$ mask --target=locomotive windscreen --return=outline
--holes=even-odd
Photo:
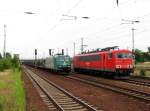
[[[117,56],[115,57],[120,58],[132,58],[132,54],[130,53],[120,53],[115,55]]]

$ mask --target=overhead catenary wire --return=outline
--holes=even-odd
[[[94,36],[93,40],[96,37],[97,39],[96,39],[96,42],[100,43],[98,41],[101,41],[103,39],[103,41],[102,42],[104,42],[105,41],[105,39],[103,39],[104,38],[104,36],[101,36],[99,35],[99,36]],[[110,36],[112,37],[112,36],[118,36],[118,34],[112,34],[110,35],[111,36],[105,35],[105,38],[108,38],[106,40],[108,40],[108,39],[110,40],[113,40],[114,38],[113,39],[109,39]],[[73,42],[73,40],[72,41],[70,40],[70,41],[67,41],[61,44],[59,44],[59,46],[63,46],[64,44],[68,44],[69,45],[69,43]],[[80,42],[79,42],[79,37],[78,40],[76,39],[76,43],[79,44]],[[88,41],[88,43],[90,43],[90,40],[88,39],[85,40]],[[121,32],[119,34],[123,35],[124,33],[122,33]],[[129,32],[126,31],[126,30],[123,30],[126,31],[126,33],[128,33],[129,34]],[[87,36],[84,37],[86,38]],[[119,36],[119,37],[121,37]],[[101,34],[102,35],[102,34]],[[78,42],[77,42],[78,41]],[[95,42],[95,41],[94,42]]]
[[[93,34],[93,33],[89,35],[88,34],[84,35],[87,36],[84,38],[88,38],[95,39],[93,38],[102,39],[100,38],[105,36],[105,38],[108,38],[109,36],[108,35],[112,36],[110,37],[114,36],[119,36],[117,35],[121,33],[122,35],[124,32],[128,32],[130,31],[126,29],[129,29],[127,26],[119,24],[116,25],[112,26],[114,27],[109,27],[103,30],[101,30],[98,32]],[[121,28],[122,30],[121,31],[119,30],[119,32],[113,31],[111,30],[117,30],[120,29],[120,26],[123,28]],[[68,41],[69,42],[64,42],[66,43],[70,42]],[[118,26],[119,25],[119,27],[115,27]],[[112,32],[114,33],[109,33]],[[112,40],[114,39],[109,39]]]
[[[86,40],[88,38],[94,39],[96,35],[98,36],[102,36],[107,33],[108,33],[112,32],[109,30],[119,30],[115,28],[120,28],[116,26],[122,26],[119,24],[121,23],[117,24],[107,27],[103,29],[99,29],[99,31],[97,32],[86,34],[85,35]],[[70,41],[74,41],[73,40],[73,39],[71,40],[70,39],[67,43]],[[77,37],[76,40],[77,40],[81,37]],[[106,26],[108,26],[107,24]],[[65,44],[64,42],[63,44]],[[104,27],[105,27],[105,26],[104,25]],[[124,27],[125,27],[125,26],[124,25]],[[96,36],[96,38],[97,38],[97,37]]]
[[[82,0],[78,0],[78,1],[73,7],[68,10],[66,14],[68,14],[75,8],[82,2]],[[63,20],[62,19],[58,19],[60,20],[49,30],[52,30],[56,28]],[[120,4],[123,5],[125,3],[127,3],[127,1],[124,2]],[[115,8],[116,8],[116,7],[115,6]]]
[[[107,38],[105,40],[106,42],[118,40],[123,38],[120,37],[127,37],[125,36],[129,35],[129,37],[131,36],[131,32],[128,31],[128,32],[118,35],[120,36],[115,35],[117,36],[114,35],[110,37],[113,37],[111,39]],[[146,32],[146,29],[141,30],[143,31],[136,32],[136,36],[138,33],[138,35],[142,33]],[[104,42],[105,41],[101,41],[100,43]],[[129,40],[131,38],[127,38]]]
[[[71,11],[77,7],[83,0],[78,0],[75,5],[74,5],[64,14],[69,15],[67,14],[71,13]],[[58,25],[59,27],[59,25],[63,20],[63,18],[61,18],[57,21],[59,22],[55,22],[57,23],[55,24],[51,27],[49,31],[51,31],[57,27]],[[128,3],[130,1],[126,1],[122,3],[121,1],[120,5],[122,5]],[[60,16],[63,15],[62,13]],[[116,8],[116,7],[115,6],[115,8]]]
[[[143,16],[149,15],[147,14]],[[138,18],[140,18],[139,16]]]
[[[124,2],[120,4],[123,5],[125,3],[127,3],[127,1]],[[120,14],[121,17],[120,17],[122,20],[122,15],[120,11],[119,10]],[[110,30],[108,29],[110,28],[106,29],[106,30]],[[90,34],[85,34],[88,35]],[[77,2],[77,4],[78,4],[78,3]],[[116,8],[116,7],[115,6],[115,8]],[[92,17],[91,16],[91,18],[92,18]],[[110,25],[110,24],[109,23],[109,25]],[[98,31],[98,33],[99,33],[99,32]],[[86,36],[86,38],[87,38],[87,37]]]
[[[130,30],[126,30],[126,28],[124,31],[124,28],[122,28],[123,30],[122,31],[126,33],[121,33],[120,30],[118,34],[113,34],[109,35],[111,36],[111,40],[108,35],[104,38],[107,38],[102,40],[104,41],[98,42],[99,43],[109,43],[109,41],[113,41],[121,39],[124,39],[121,37],[123,37],[127,36],[128,38],[126,39],[130,39],[131,35],[131,34]],[[143,31],[137,32],[135,33],[139,35],[139,33],[142,34],[140,33],[146,32],[145,28]],[[98,39],[101,39],[101,36],[97,36],[100,38]],[[96,42],[99,41],[99,40],[96,40]],[[119,37],[118,35],[119,33]],[[125,26],[124,25],[124,27],[125,27]],[[88,41],[89,41],[89,40],[88,39]],[[95,41],[94,42],[95,44]],[[106,41],[107,42],[105,42],[105,41]],[[69,43],[69,42],[68,41],[68,43]],[[62,44],[61,43],[61,45],[62,45]]]
[[[113,27],[112,28],[112,29],[111,28],[111,26],[109,30],[111,30],[116,29],[115,28],[115,26]],[[107,28],[106,30],[106,34],[108,32],[109,34],[109,32]],[[58,26],[57,24],[55,28],[54,26],[54,29]],[[97,35],[101,32],[97,32],[98,34]],[[94,35],[96,34],[92,34],[90,35]],[[120,25],[120,24],[119,23],[119,25]],[[117,24],[116,26],[117,27]],[[100,33],[100,35],[101,35],[101,34]],[[85,34],[85,36],[86,36],[86,35]]]
[[[81,4],[82,0],[78,0],[76,4],[71,7],[66,13],[66,15],[70,13],[71,13],[72,10],[76,8],[79,4],[80,2]],[[50,31],[56,28],[63,20],[63,18],[60,18],[58,21],[58,23],[57,21],[55,25],[51,27]],[[63,14],[59,15],[62,17]]]
[[[71,13],[71,11],[77,7],[82,1],[83,0],[78,0],[76,4],[71,7],[66,13],[67,14]]]

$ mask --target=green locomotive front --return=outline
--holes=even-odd
[[[70,72],[71,70],[71,60],[70,56],[67,55],[57,54],[53,56],[51,56],[45,59],[45,68],[51,69],[51,70],[55,71],[66,72]]]

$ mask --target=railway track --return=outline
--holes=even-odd
[[[37,88],[39,93],[43,100],[48,106],[50,110],[59,111],[98,111],[98,108],[97,109],[92,105],[87,104],[87,103],[80,99],[74,96],[65,90],[53,83],[47,79],[40,76],[34,73],[30,70],[25,67],[24,66],[24,70],[27,75],[31,80],[33,83],[33,85]],[[101,110],[100,110],[99,111],[103,111]]]
[[[147,81],[143,79],[131,78],[127,79],[122,81],[125,82],[134,84],[139,85],[140,85],[148,87],[150,87],[150,81]]]
[[[132,97],[142,100],[149,103],[150,101],[150,93],[145,92],[132,89],[125,88],[117,86],[112,85],[105,83],[104,83],[100,81],[92,80],[93,79],[84,78],[76,77],[68,76],[68,78],[75,80],[77,80],[84,83],[92,85],[96,87],[98,87],[113,91],[119,93]]]

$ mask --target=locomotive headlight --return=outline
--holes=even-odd
[[[129,65],[130,68],[133,68],[133,65]]]
[[[116,65],[116,68],[121,68],[121,65]]]

